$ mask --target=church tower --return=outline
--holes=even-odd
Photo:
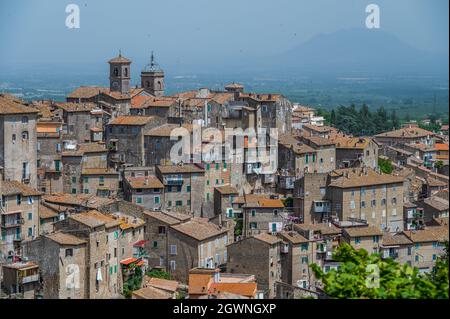
[[[159,65],[155,62],[153,53],[152,51],[151,57],[150,64],[147,65],[141,73],[141,87],[147,92],[157,97],[164,96],[164,71],[160,69]]]
[[[116,57],[108,61],[110,68],[110,91],[115,92],[119,92],[123,94],[129,94],[130,90],[130,66],[132,61],[124,57],[119,52],[119,56]]]

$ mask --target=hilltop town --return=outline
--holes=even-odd
[[[414,122],[404,123],[393,129],[373,136],[351,136],[330,125],[312,108],[292,103],[281,92],[250,93],[240,83],[229,83],[221,91],[200,88],[167,96],[165,92],[165,74],[153,57],[140,74],[140,85],[132,86],[132,60],[120,54],[109,61],[109,87],[82,86],[67,95],[65,103],[46,100],[24,101],[12,95],[0,93],[0,214],[1,218],[0,265],[1,298],[87,299],[118,298],[149,299],[268,298],[289,299],[326,297],[322,283],[310,268],[315,263],[325,274],[340,267],[332,252],[344,244],[417,268],[420,273],[429,273],[444,253],[444,243],[448,242],[449,199],[448,194],[449,164],[448,124],[435,131],[428,131]],[[194,141],[198,129],[224,133],[228,128],[238,132],[236,140],[227,144],[202,135],[195,145],[202,150],[208,146],[225,149],[234,156],[234,160],[211,153],[198,157],[198,148],[183,149],[183,160],[175,160],[172,150],[183,140]],[[267,129],[263,136],[249,133]],[[176,129],[185,135],[173,138]],[[274,139],[268,129],[277,130]]]

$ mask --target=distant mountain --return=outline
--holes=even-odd
[[[283,53],[256,61],[256,64],[269,70],[292,71],[296,72],[300,70],[315,73],[349,73],[392,74],[448,74],[448,53],[427,52],[412,47],[390,34],[380,30],[370,29],[349,29],[327,34],[321,34]]]

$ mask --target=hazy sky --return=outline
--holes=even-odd
[[[366,18],[365,7],[372,2],[381,7],[381,29],[394,35],[414,47],[424,50],[448,52],[448,0],[308,0],[158,0],[89,0],[77,1],[73,0],[5,1],[0,1],[0,65],[13,65],[26,63],[41,64],[100,64],[118,53],[119,49],[139,65],[148,57],[151,50],[155,51],[162,65],[195,64],[218,62],[224,59],[235,59],[269,55],[285,51],[321,33],[330,33],[343,29],[364,27]],[[68,29],[65,25],[66,16],[65,7],[71,3],[79,4],[81,11],[81,29]]]

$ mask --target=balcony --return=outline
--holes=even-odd
[[[24,224],[24,219],[22,218],[18,218],[20,219],[10,220],[2,220],[1,227],[4,229],[19,227]]]
[[[29,276],[27,276],[22,278],[22,283],[25,284],[33,282],[35,282],[39,281],[39,275],[37,274]]]
[[[328,201],[314,201],[314,212],[317,213],[330,213],[331,211],[330,202]]]

